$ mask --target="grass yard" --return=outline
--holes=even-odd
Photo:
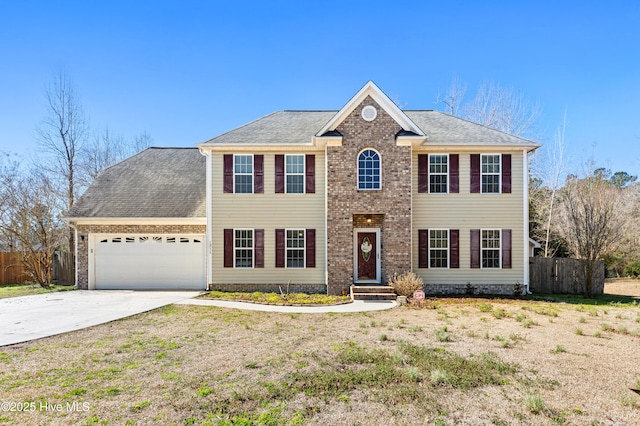
[[[404,307],[382,312],[355,314],[283,314],[243,311],[201,306],[174,305],[119,321],[29,343],[0,348],[0,402],[34,403],[34,412],[0,411],[0,424],[237,425],[391,425],[526,424],[621,425],[640,424],[640,405],[637,395],[628,389],[640,387],[640,308],[636,302],[599,305],[514,300],[510,299],[429,299],[422,308]]]
[[[16,284],[0,285],[0,299],[5,298],[40,294],[64,291],[74,290],[74,286],[69,286],[53,285],[51,289],[45,289],[38,284],[34,283],[22,283],[20,284]]]

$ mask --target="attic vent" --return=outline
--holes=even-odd
[[[373,121],[377,116],[377,112],[376,108],[370,105],[368,105],[363,108],[361,113],[362,117],[365,121]]]

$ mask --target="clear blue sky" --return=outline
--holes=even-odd
[[[483,80],[514,86],[542,107],[540,142],[548,143],[567,110],[567,144],[575,169],[580,161],[593,154],[600,165],[638,175],[640,171],[640,1],[439,1],[152,1],[18,1],[0,0],[0,150],[27,158],[36,152],[35,129],[45,114],[43,90],[55,73],[64,68],[74,81],[93,128],[105,128],[129,138],[146,130],[158,146],[191,146],[279,109],[339,109],[370,79],[405,109],[440,109],[435,96],[446,91],[454,76],[469,86],[469,98]]]

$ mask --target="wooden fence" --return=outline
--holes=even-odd
[[[12,252],[0,252],[0,285],[13,284],[20,283],[31,280],[31,278],[26,269],[20,260],[20,253]],[[74,268],[75,264],[73,254],[68,252],[54,254],[53,266],[53,273],[52,280],[56,283],[62,285],[73,285],[75,281],[75,272]]]
[[[20,260],[20,254],[13,252],[0,252],[0,285],[20,283],[30,280],[30,277]]]
[[[585,272],[585,260],[565,258],[554,258],[530,257],[530,291],[540,293],[555,293],[584,294],[586,281]],[[605,269],[603,261],[596,261],[593,276],[593,295],[603,294],[604,290]]]
[[[53,281],[59,285],[74,285],[75,281],[75,265],[73,253],[69,252],[56,252],[54,256],[53,265]]]

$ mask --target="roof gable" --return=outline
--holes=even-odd
[[[318,137],[325,135],[326,133],[335,131],[340,124],[352,113],[354,109],[364,101],[369,96],[407,132],[410,132],[418,136],[425,136],[422,130],[382,91],[379,88],[373,81],[369,81],[348,101],[346,105],[335,114],[331,119],[316,135]]]

